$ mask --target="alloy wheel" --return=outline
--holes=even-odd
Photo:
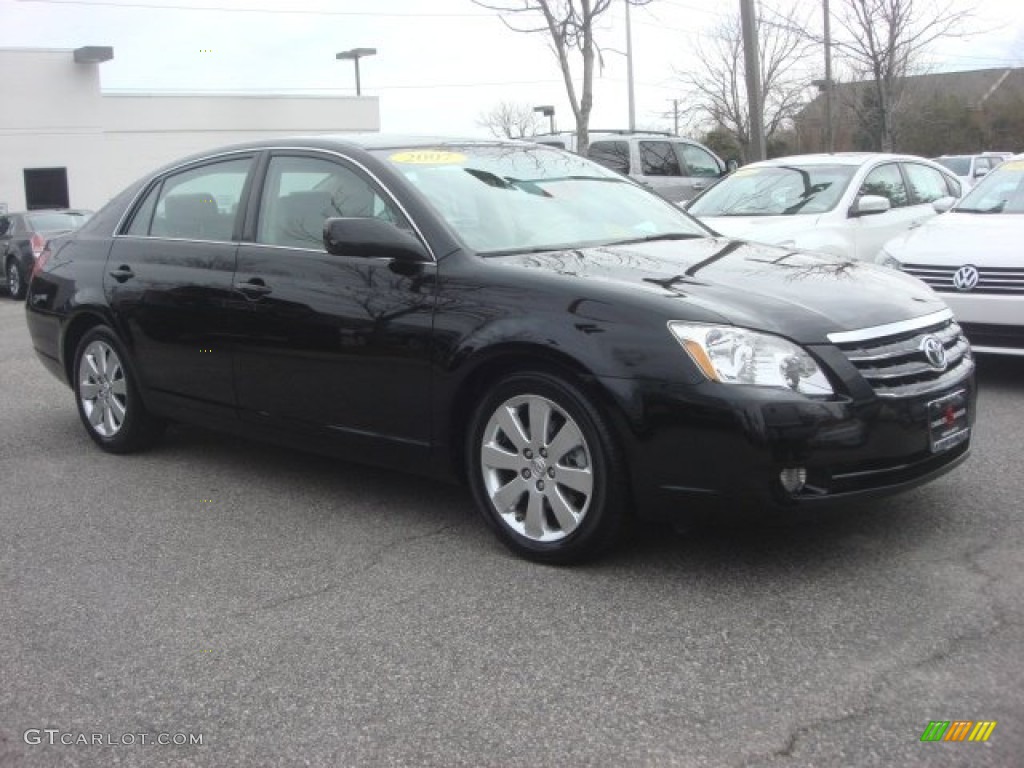
[[[563,539],[579,527],[587,513],[593,497],[595,481],[590,449],[581,428],[566,411],[554,402],[541,396],[527,394],[511,397],[494,410],[484,429],[480,449],[480,468],[485,489],[494,510],[509,529],[530,540],[538,542],[553,542]]]
[[[91,429],[101,436],[107,438],[113,437],[122,429],[127,412],[127,382],[124,367],[115,350],[106,342],[97,339],[88,344],[81,357],[79,368],[79,396],[85,416]]]

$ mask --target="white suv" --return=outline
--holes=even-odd
[[[702,144],[667,133],[594,130],[590,134],[590,144],[584,156],[611,169],[629,176],[663,197],[674,202],[689,200],[730,172],[734,166],[726,163]],[[560,133],[534,136],[532,141],[575,151],[575,133]]]

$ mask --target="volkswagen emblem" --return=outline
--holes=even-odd
[[[924,352],[925,356],[932,367],[940,371],[945,370],[947,366],[947,361],[945,348],[941,340],[937,337],[933,335],[928,335],[923,338],[920,345],[920,349]]]
[[[971,291],[976,287],[979,281],[979,272],[973,265],[965,265],[957,270],[954,274],[953,279],[953,283],[954,287],[961,291]]]

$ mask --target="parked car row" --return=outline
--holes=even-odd
[[[91,215],[90,211],[58,209],[11,213],[0,215],[0,261],[3,265],[5,282],[9,296],[17,300],[24,298],[27,283],[36,262],[50,237],[72,231],[86,222]]]
[[[918,157],[851,153],[782,157],[743,167],[682,207],[716,232],[748,240],[832,254],[849,259],[871,260],[901,269],[929,284],[951,307],[977,352],[1024,355],[1024,257],[1019,245],[1024,237],[1024,156],[1005,161],[995,153],[979,157],[993,161],[970,191],[947,167]]]
[[[117,454],[140,449],[156,439],[169,418],[468,483],[485,521],[512,550],[537,561],[568,562],[595,555],[613,542],[624,517],[633,514],[676,521],[784,514],[902,490],[930,481],[967,460],[975,414],[974,360],[964,334],[940,296],[915,277],[862,260],[753,243],[715,234],[674,205],[599,164],[571,153],[524,142],[437,141],[375,135],[266,140],[209,152],[166,167],[122,192],[78,231],[50,239],[31,278],[25,311],[35,351],[44,367],[69,385],[85,431],[100,448]],[[834,176],[845,190],[855,174],[840,164]],[[898,162],[890,182],[911,173]]]

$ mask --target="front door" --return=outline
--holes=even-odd
[[[267,165],[251,241],[240,244],[233,307],[239,329],[235,356],[236,387],[243,418],[278,429],[309,431],[331,435],[340,443],[369,447],[408,447],[415,453],[429,446],[430,346],[436,285],[434,263],[407,266],[388,259],[368,258],[357,252],[340,256],[326,253],[322,239],[324,221],[330,217],[376,217],[407,227],[400,212],[387,195],[359,168],[335,156],[312,153],[274,154]]]

